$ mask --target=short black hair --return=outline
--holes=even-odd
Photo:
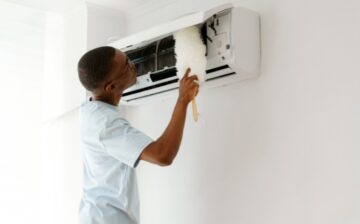
[[[116,49],[112,47],[108,46],[102,46],[104,47],[99,47],[89,51],[83,55],[80,59],[78,63],[78,73],[80,81],[87,90],[92,91],[99,87],[100,84],[104,81],[111,70],[112,66],[113,59],[115,55]]]

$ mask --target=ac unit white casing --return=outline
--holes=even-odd
[[[174,41],[172,35],[175,31],[194,25],[198,26],[207,49],[207,71],[205,77],[205,83],[201,84],[201,89],[228,85],[246,79],[258,76],[260,71],[260,23],[258,14],[250,10],[240,7],[233,7],[231,3],[180,17],[172,21],[162,24],[113,42],[108,45],[119,49],[126,53],[133,62],[137,68],[138,75],[136,84],[125,90],[121,99],[121,103],[128,105],[138,105],[176,95],[179,84],[176,74],[175,64]]]

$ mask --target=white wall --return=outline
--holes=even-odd
[[[44,73],[42,89],[43,105],[43,120],[47,121],[61,116],[77,107],[81,103],[85,96],[85,92],[82,87],[78,79],[77,70],[77,63],[82,54],[86,51],[87,41],[87,10],[85,4],[74,5],[74,7],[66,13],[46,12],[46,35],[44,59]]]
[[[126,29],[126,25],[124,13],[107,7],[103,7],[95,4],[87,3],[87,48],[88,50],[105,45],[106,45],[110,42],[120,38],[124,36]]]
[[[85,4],[79,4],[74,6],[65,13],[46,12],[46,34],[44,68],[44,76],[42,82],[43,113],[42,116],[42,149],[41,153],[42,165],[41,170],[42,180],[41,184],[42,196],[41,219],[37,223],[51,223],[55,224],[70,223],[77,223],[77,216],[78,206],[82,189],[81,168],[82,170],[80,139],[77,112],[78,107],[85,97],[85,92],[78,79],[76,67],[80,56],[86,51],[87,43],[87,10]]]
[[[243,0],[239,4],[261,13],[262,63],[261,77],[227,87],[201,92],[198,98],[198,105],[201,115],[199,124],[194,124],[189,111],[181,149],[173,165],[165,169],[142,162],[138,170],[140,186],[142,224],[226,223],[279,224],[297,223],[330,224],[354,224],[360,222],[360,137],[360,69],[358,65],[360,50],[360,28],[359,4],[356,0],[334,1]],[[155,4],[129,12],[128,32],[131,33],[202,7],[208,3],[218,3],[223,1],[159,1],[160,8]],[[169,120],[176,99],[166,101],[127,110],[128,117],[134,126],[155,138],[161,134]]]
[[[76,109],[61,117],[43,124],[43,140],[42,163],[42,194],[44,198],[42,212],[42,223],[50,223],[57,224],[70,223],[74,224],[78,223],[78,208],[82,191],[82,163],[79,124],[78,111]]]
[[[41,143],[41,93],[42,69],[45,32],[45,14],[41,11],[1,1],[0,2],[0,94],[1,98],[0,113],[0,190],[0,223],[20,224],[25,223],[35,223],[40,219],[42,214],[38,212],[42,207]]]

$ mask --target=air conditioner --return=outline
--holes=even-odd
[[[175,42],[172,34],[176,31],[187,27],[197,25],[201,31],[202,40],[206,46],[206,53],[207,63],[205,79],[205,83],[202,84],[201,89],[209,88],[227,85],[246,79],[258,76],[260,64],[260,23],[258,14],[250,10],[240,7],[235,7],[231,4],[227,4],[183,16],[171,21],[148,29],[139,33],[134,34],[108,44],[119,49],[126,53],[135,65],[137,70],[137,83],[124,91],[121,102],[128,105],[137,105],[178,94],[179,81],[176,75],[176,59],[174,51]]]

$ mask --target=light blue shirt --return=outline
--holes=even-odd
[[[87,101],[81,106],[80,111],[81,138],[83,147],[83,163],[84,185],[83,194],[79,208],[79,216],[81,224],[135,224],[139,223],[139,202],[137,184],[135,169],[139,161],[139,157],[144,148],[154,140],[132,127],[127,120],[122,117],[117,107],[100,101]]]

